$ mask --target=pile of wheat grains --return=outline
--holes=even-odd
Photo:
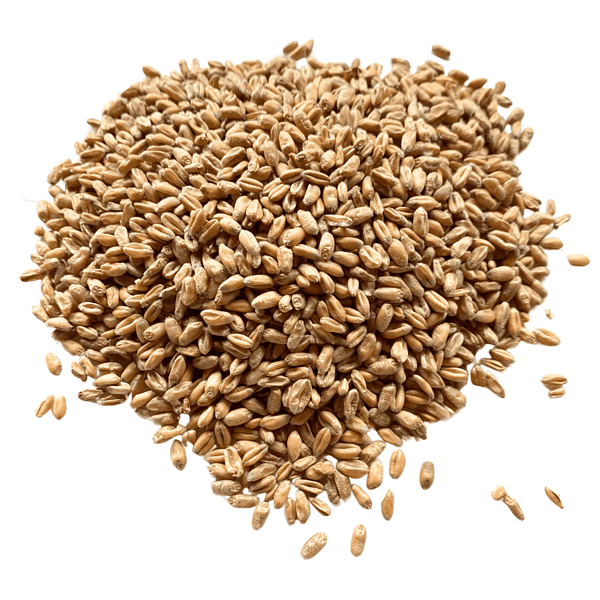
[[[75,147],[80,160],[61,162],[48,176],[50,199],[39,201],[35,267],[22,274],[22,281],[41,280],[42,300],[32,311],[75,358],[73,374],[94,384],[78,397],[104,406],[129,402],[137,414],[157,425],[154,443],[172,442],[171,457],[178,470],[186,466],[186,447],[207,460],[215,493],[225,495],[233,507],[259,507],[252,524],[259,529],[269,515],[269,503],[283,509],[288,522],[307,521],[312,507],[324,515],[353,492],[359,501],[366,492],[351,482],[366,476],[388,443],[400,447],[409,438],[426,439],[428,423],[448,419],[466,405],[462,391],[479,349],[491,345],[490,356],[473,366],[473,382],[503,396],[505,391],[487,367],[500,372],[515,360],[509,350],[521,342],[556,345],[559,337],[547,330],[528,331],[529,312],[547,296],[542,282],[548,274],[546,250],[560,247],[555,238],[548,238],[570,215],[556,216],[552,200],[544,213],[540,200],[520,187],[515,157],[528,146],[534,131],[522,128],[523,110],[516,107],[505,119],[497,110],[511,106],[502,81],[492,85],[429,60],[412,72],[409,62],[395,57],[387,75],[379,64],[324,63],[310,56],[313,42],[288,44],[283,55],[267,61],[179,63],[179,70],[166,75],[144,66],[144,77],[104,107],[101,119],[90,119],[91,132]],[[404,469],[395,455],[392,472]]]

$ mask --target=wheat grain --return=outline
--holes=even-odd
[[[545,492],[548,498],[556,505],[560,508],[563,509],[564,507],[560,498],[558,495],[547,487],[545,487]]]
[[[519,505],[514,499],[509,496],[504,496],[503,501],[508,507],[514,516],[519,520],[523,521],[525,517],[523,511]]]
[[[406,458],[402,450],[398,449],[392,453],[390,458],[389,469],[389,474],[392,479],[398,479],[402,474],[404,470],[406,462]]]
[[[589,265],[590,259],[586,255],[580,254],[569,254],[567,257],[569,264],[580,267]]]
[[[392,518],[394,510],[394,504],[395,500],[393,492],[389,489],[382,500],[381,505],[382,514],[385,519],[389,521]]]
[[[51,374],[57,376],[61,374],[62,370],[62,365],[60,359],[51,352],[47,353],[45,358],[47,367]]]
[[[303,559],[310,559],[317,555],[325,546],[327,543],[327,534],[321,532],[314,535],[310,538],[307,541],[304,545],[301,550],[301,555]]]
[[[256,505],[252,518],[251,523],[253,529],[257,530],[261,529],[264,525],[270,513],[269,503],[263,501]]]
[[[366,509],[372,509],[372,501],[370,497],[359,485],[353,484],[351,487],[352,493],[360,506]]]
[[[436,45],[438,44],[432,46],[431,52],[436,56],[444,60],[449,60],[450,58],[450,50],[440,45]]]
[[[548,396],[551,398],[559,398],[565,395],[566,391],[564,387],[561,386],[550,389]]]
[[[54,416],[57,420],[61,420],[65,415],[67,410],[66,399],[63,395],[58,395],[55,399],[51,409]]]
[[[179,440],[175,439],[172,443],[170,451],[170,457],[173,464],[177,470],[182,471],[185,467],[187,462],[187,458],[185,449],[183,445]]]
[[[358,557],[363,553],[366,541],[367,533],[366,528],[362,525],[357,525],[354,529],[352,534],[351,541],[351,552],[353,556]]]
[[[374,460],[369,467],[369,471],[367,477],[366,483],[367,489],[372,490],[378,488],[381,484],[383,480],[383,463],[379,460]]]
[[[52,395],[50,395],[40,403],[36,409],[35,415],[39,418],[43,416],[50,411],[53,410],[53,406],[55,402],[55,397]]]
[[[419,478],[420,486],[425,490],[429,489],[433,483],[435,474],[434,466],[432,462],[427,461],[422,464],[420,471]]]
[[[507,495],[506,491],[504,487],[500,485],[495,488],[492,492],[492,498],[497,501],[503,500],[506,496]]]

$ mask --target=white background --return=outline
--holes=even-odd
[[[343,2],[76,2],[13,3],[3,14],[0,168],[2,175],[2,378],[0,456],[0,597],[10,600],[41,598],[82,599],[111,598],[300,597],[470,598],[598,598],[598,428],[600,421],[598,382],[598,219],[598,49],[592,2]],[[493,82],[506,80],[508,96],[527,113],[523,124],[536,130],[531,146],[519,159],[522,186],[542,199],[555,198],[559,214],[570,211],[574,219],[560,230],[565,250],[551,253],[548,306],[558,315],[551,323],[538,308],[528,326],[549,326],[563,338],[559,348],[519,346],[516,364],[499,377],[508,394],[504,401],[484,390],[467,386],[468,406],[451,421],[429,427],[428,441],[404,444],[408,467],[399,481],[388,479],[373,493],[374,509],[366,512],[352,500],[325,519],[314,512],[306,525],[287,526],[281,511],[273,511],[260,533],[250,529],[251,510],[236,510],[211,493],[204,461],[191,454],[185,471],[177,472],[169,461],[169,445],[152,445],[153,425],[136,417],[129,406],[99,407],[77,401],[76,392],[86,385],[70,376],[70,358],[51,340],[49,331],[29,313],[40,296],[38,283],[20,284],[18,274],[31,266],[28,255],[34,251],[35,201],[46,196],[46,175],[57,162],[74,155],[73,143],[87,134],[86,118],[99,116],[103,105],[142,76],[141,65],[150,64],[166,73],[177,68],[178,59],[220,60],[271,59],[288,41],[315,38],[314,55],[323,60],[380,62],[387,71],[391,56],[407,58],[414,66],[430,58],[431,45],[438,42],[453,50],[449,66]],[[67,395],[69,409],[63,421],[33,416],[37,402],[50,393]],[[563,373],[569,380],[565,398],[550,400],[538,379],[549,371]],[[298,553],[306,538],[320,530],[328,532],[329,544],[315,560],[303,562]],[[489,492],[500,483],[520,502],[527,519],[520,523]],[[349,553],[350,532],[360,522],[369,530],[365,553],[358,560]],[[425,459],[436,463],[436,483],[425,493],[418,485],[418,468]],[[383,521],[378,504],[389,486],[397,497],[393,521]],[[63,358],[64,372],[58,380],[47,373],[43,357],[51,349]],[[568,252],[585,252],[593,263],[583,270],[567,265]],[[544,496],[544,485],[560,493],[566,507],[562,512]]]

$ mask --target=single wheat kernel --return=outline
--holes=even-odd
[[[549,390],[548,394],[548,398],[559,398],[564,396],[566,392],[565,388],[561,386]]]
[[[310,559],[317,555],[325,546],[327,543],[327,535],[323,531],[312,536],[304,545],[301,550],[301,555],[303,559]]]
[[[62,371],[62,365],[60,359],[55,355],[51,352],[48,352],[45,358],[47,367],[50,373],[56,376],[60,375]]]
[[[366,541],[367,533],[366,528],[362,525],[357,525],[354,530],[352,535],[351,542],[351,552],[353,556],[358,557],[363,553]]]
[[[258,530],[263,527],[270,513],[270,507],[268,502],[260,502],[256,507],[253,513],[251,524],[254,530]]]
[[[385,519],[389,521],[392,517],[394,512],[394,502],[395,500],[393,492],[389,489],[382,500],[381,505],[382,514]]]
[[[582,254],[569,254],[567,257],[569,263],[573,266],[578,266],[580,267],[589,265],[590,259],[586,255]]]
[[[64,396],[60,395],[56,396],[55,400],[52,406],[52,412],[54,416],[57,420],[61,420],[65,415],[67,410],[66,399]]]
[[[36,413],[35,413],[37,417],[42,417],[52,409],[55,401],[55,396],[51,395],[44,400],[40,403],[36,409]]]
[[[422,489],[427,490],[432,486],[434,479],[435,472],[433,462],[427,461],[422,464],[420,471],[419,480]]]
[[[508,506],[511,511],[516,518],[522,521],[524,520],[524,513],[519,505],[514,499],[509,496],[505,496],[503,499],[504,503]]]
[[[560,498],[558,495],[547,487],[545,487],[545,492],[548,498],[556,505],[560,508],[563,509],[564,507]]]
[[[504,487],[500,485],[499,484],[492,492],[492,498],[497,501],[503,500],[507,495],[507,493]]]
[[[172,462],[176,469],[181,471],[185,468],[187,460],[186,452],[184,447],[180,440],[175,439],[172,443],[170,451],[170,457]]]
[[[367,509],[372,509],[372,501],[370,497],[361,487],[356,484],[353,484],[351,489],[354,496],[361,507]]]
[[[392,479],[398,479],[402,474],[404,470],[406,463],[406,459],[405,455],[401,449],[396,449],[392,454],[390,458],[389,469],[389,474]]]
[[[448,60],[450,59],[451,51],[446,48],[440,45],[436,45],[438,44],[432,46],[432,54],[444,60]]]

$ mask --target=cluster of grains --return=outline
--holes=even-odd
[[[380,484],[382,468],[377,459],[387,443],[398,446],[409,438],[426,439],[428,423],[447,419],[465,406],[464,386],[477,352],[489,344],[491,355],[472,368],[472,381],[504,397],[502,386],[484,366],[500,372],[515,360],[509,350],[521,342],[555,345],[561,341],[551,331],[526,329],[530,311],[545,300],[546,250],[561,246],[547,237],[570,218],[541,210],[540,200],[520,187],[515,158],[532,140],[533,130],[522,127],[523,110],[517,107],[505,118],[497,110],[511,106],[502,81],[492,85],[430,60],[412,71],[408,61],[395,57],[387,75],[379,64],[324,63],[310,56],[312,43],[287,45],[284,55],[267,61],[179,63],[179,70],[166,75],[144,66],[145,79],[130,86],[104,107],[102,119],[90,119],[91,132],[75,146],[79,160],[59,163],[48,176],[50,200],[39,201],[35,267],[22,274],[22,281],[41,281],[42,300],[32,311],[73,356],[72,373],[94,386],[79,393],[80,400],[105,406],[129,402],[137,414],[158,426],[154,443],[172,441],[171,458],[177,469],[185,468],[187,446],[208,462],[215,493],[225,495],[233,507],[256,507],[252,524],[259,529],[269,512],[269,502],[284,510],[288,523],[307,520],[311,506],[326,516],[332,507],[319,497],[324,491],[333,506],[353,495],[363,507],[372,504],[366,492],[351,481],[368,476],[367,488]],[[398,478],[404,467],[404,455],[393,455],[390,476]],[[439,46],[434,54],[447,59],[450,53]]]
[[[60,395],[58,396],[50,395],[37,406],[35,413],[37,417],[41,417],[51,411],[53,415],[57,420],[61,420],[65,416],[67,408],[65,396]]]
[[[508,496],[507,492],[503,486],[497,486],[492,492],[492,498],[497,501],[503,501],[508,507],[514,516],[519,520],[523,521],[525,517],[523,512],[519,505],[512,497]]]
[[[542,384],[549,390],[548,396],[551,398],[558,398],[564,396],[565,392],[564,386],[567,382],[567,378],[562,375],[558,374],[550,374],[542,377],[541,380]]]

